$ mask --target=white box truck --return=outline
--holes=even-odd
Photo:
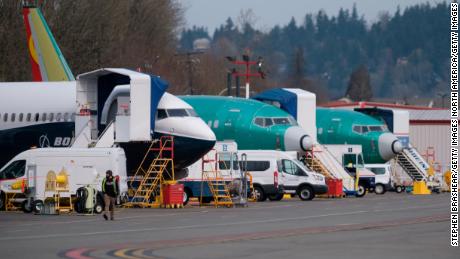
[[[246,155],[246,167],[241,170],[247,170],[251,175],[255,193],[258,201],[265,201],[267,198],[271,200],[281,200],[284,193],[298,195],[301,200],[311,200],[318,194],[322,194],[327,193],[327,186],[323,175],[313,172],[305,166],[297,158],[297,152],[290,152],[263,150],[238,150],[239,157]],[[241,164],[245,164],[242,160]]]
[[[22,209],[26,212],[30,212],[36,208],[35,204],[43,205],[44,200],[50,194],[45,192],[45,187],[47,176],[50,171],[56,173],[64,172],[68,175],[69,193],[62,193],[62,197],[75,197],[77,191],[80,187],[90,185],[100,192],[103,179],[107,170],[111,170],[114,176],[119,176],[119,181],[120,193],[122,196],[127,193],[126,174],[126,157],[123,149],[119,148],[39,148],[25,151],[17,155],[0,170],[0,206],[4,207],[5,203],[6,193],[16,193],[15,198],[12,202],[21,203]],[[103,202],[99,193],[95,210],[98,213],[102,212]]]

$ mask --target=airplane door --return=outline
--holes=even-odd
[[[27,186],[32,194],[33,192],[34,194],[36,187],[37,184],[36,179],[36,169],[37,171],[36,165],[28,165],[27,167],[27,171],[26,175],[27,179]]]
[[[237,131],[237,123],[239,119],[240,115],[240,110],[232,109],[230,109],[227,117],[224,123],[224,135],[226,139],[231,139],[235,140],[236,139]]]
[[[329,127],[328,132],[328,139],[331,139],[329,140],[334,142],[338,141],[340,139],[338,135],[339,130],[341,125],[341,119],[339,118],[333,118]]]

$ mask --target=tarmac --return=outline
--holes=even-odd
[[[448,193],[416,196],[409,194],[387,193],[383,195],[369,194],[362,198],[318,199],[311,201],[301,201],[297,198],[273,202],[250,203],[248,208],[223,208],[188,206],[182,209],[117,209],[115,221],[105,221],[101,215],[86,216],[76,215],[36,215],[19,212],[0,212],[0,258],[199,258],[393,258],[458,258],[459,250],[450,246],[450,209]]]

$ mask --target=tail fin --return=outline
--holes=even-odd
[[[33,80],[36,81],[71,81],[75,80],[73,75],[54,38],[40,10],[35,7],[23,7],[23,13],[27,36],[27,42],[32,66]]]

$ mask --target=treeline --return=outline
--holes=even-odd
[[[180,72],[185,69],[175,59],[178,30],[183,22],[183,11],[180,4],[174,0],[126,0],[122,1],[112,0],[81,0],[77,1],[63,0],[43,0],[41,1],[30,1],[38,4],[56,40],[75,75],[103,67],[122,67],[137,69],[170,78],[174,78],[174,73]],[[31,72],[27,49],[25,28],[22,16],[22,1],[18,0],[0,1],[0,81],[26,81],[31,80]]]
[[[78,0],[39,0],[38,3],[62,51],[75,75],[102,67],[122,67],[137,69],[159,75],[171,82],[170,92],[180,94],[189,93],[191,84],[194,94],[217,94],[226,88],[227,73],[233,67],[225,60],[225,56],[240,56],[245,52],[250,53],[252,58],[263,57],[267,78],[251,80],[252,90],[258,91],[272,87],[286,86],[303,88],[317,93],[321,100],[343,97],[347,92],[352,98],[393,97],[433,96],[439,93],[448,91],[449,73],[449,5],[445,2],[434,5],[424,4],[397,11],[393,14],[382,13],[376,23],[368,24],[355,8],[349,10],[341,9],[337,15],[329,16],[322,11],[315,14],[306,14],[302,21],[291,20],[286,26],[277,26],[265,31],[256,29],[254,14],[250,11],[243,12],[235,23],[230,17],[210,35],[205,28],[195,27],[183,30],[183,8],[177,0]],[[25,31],[22,16],[21,0],[0,1],[0,81],[24,81],[31,80],[30,64],[28,58]],[[192,50],[194,40],[206,37],[210,42],[210,49],[202,53],[187,56],[183,53]]]
[[[398,9],[394,14],[382,13],[376,23],[368,24],[355,7],[351,10],[340,9],[338,14],[330,17],[323,10],[313,15],[307,13],[303,21],[297,21],[293,18],[286,26],[276,26],[268,31],[259,31],[245,18],[237,26],[230,17],[210,36],[204,28],[196,27],[183,31],[180,40],[180,46],[184,49],[190,49],[195,39],[204,37],[211,40],[212,49],[217,55],[224,56],[241,54],[243,50],[250,49],[254,57],[263,56],[266,61],[270,82],[261,83],[268,85],[276,84],[311,89],[331,98],[344,96],[353,70],[357,72],[365,67],[369,74],[374,97],[412,97],[416,95],[429,97],[448,90],[449,72],[449,5],[445,2],[434,5],[426,4],[416,5],[403,10]]]

